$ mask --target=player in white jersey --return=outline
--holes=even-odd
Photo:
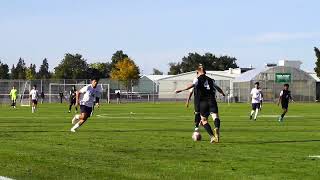
[[[31,90],[29,94],[31,103],[32,103],[32,113],[34,113],[36,111],[37,107],[38,100],[39,94],[37,88],[36,90],[36,85],[34,85],[32,90]]]
[[[250,95],[251,93],[252,99],[252,108],[250,116],[250,120],[251,120],[254,113],[255,113],[254,120],[256,121],[259,110],[261,107],[261,102],[263,98],[263,95],[261,90],[259,86],[259,82],[256,82],[255,84],[255,88],[252,89]]]
[[[84,87],[78,91],[77,90],[76,97],[76,105],[80,105],[80,111],[81,111],[80,115],[75,115],[73,119],[72,120],[72,124],[76,124],[71,128],[71,132],[76,132],[76,128],[77,130],[91,115],[93,107],[96,103],[97,106],[99,106],[99,99],[101,95],[102,90],[100,86],[96,86],[98,85],[99,78],[92,78],[91,80],[91,84]]]

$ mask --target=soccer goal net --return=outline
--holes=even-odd
[[[80,90],[83,87],[90,84],[64,84],[54,83],[50,83],[49,86],[49,94],[47,94],[48,99],[49,97],[49,102],[51,103],[62,102],[60,101],[65,102],[65,101],[69,102],[70,98],[70,91],[74,85],[76,88],[76,90]],[[98,86],[100,86],[102,90],[100,101],[100,102],[109,103],[110,103],[110,88],[109,84],[98,84]]]
[[[31,89],[31,83],[30,81],[26,81],[23,87],[20,91],[20,105],[23,106],[30,106],[30,102],[29,97]]]

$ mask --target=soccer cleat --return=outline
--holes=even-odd
[[[74,133],[77,132],[73,129],[69,130]]]
[[[216,138],[213,136],[209,137],[211,138],[210,141],[210,143],[214,143]]]
[[[256,119],[253,120],[256,121]]]
[[[70,109],[68,112],[69,113],[71,113]]]
[[[195,127],[194,132],[199,132],[199,128],[197,127]]]
[[[219,143],[220,137],[219,129],[217,128],[216,128],[212,131],[214,131],[214,138],[215,136],[214,141],[215,143]]]
[[[280,116],[278,120],[279,122],[283,122],[283,118]]]

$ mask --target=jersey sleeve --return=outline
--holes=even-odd
[[[252,96],[253,94],[253,88],[250,93]]]
[[[79,90],[80,93],[84,93],[88,90],[88,86],[86,86],[82,88]]]
[[[280,97],[282,97],[283,93],[283,91],[280,92]]]
[[[198,78],[195,78],[193,81],[193,85],[196,86],[198,83]]]

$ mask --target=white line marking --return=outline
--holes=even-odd
[[[0,175],[0,180],[14,180],[12,179],[7,177],[1,176]]]
[[[320,155],[309,155],[309,158],[320,158]]]

